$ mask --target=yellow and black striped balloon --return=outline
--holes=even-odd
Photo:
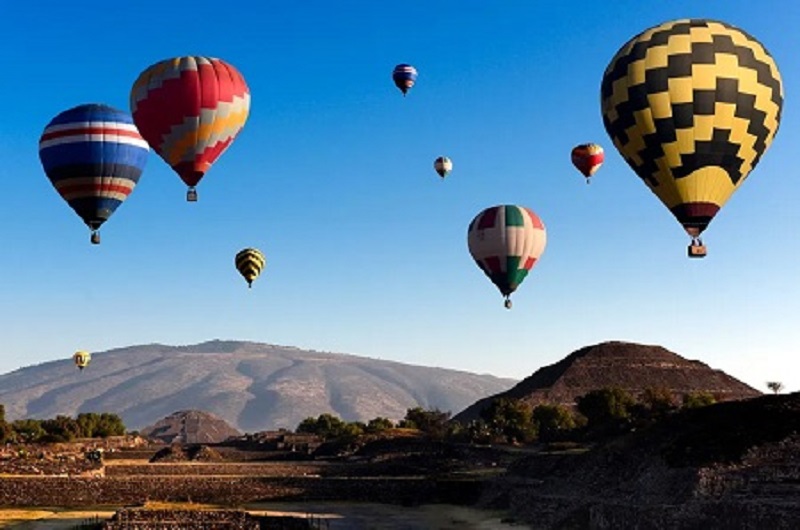
[[[605,71],[601,87],[601,107],[605,128],[619,151],[642,180],[671,211],[691,236],[697,237],[753,169],[771,143],[779,127],[783,100],[781,76],[774,60],[758,41],[743,31],[723,22],[699,19],[668,22],[646,30],[628,41],[616,54]]]
[[[254,280],[260,275],[266,264],[266,260],[263,254],[258,250],[254,248],[246,248],[237,253],[235,260],[235,265],[237,269],[247,282],[250,288]]]

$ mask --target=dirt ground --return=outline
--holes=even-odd
[[[258,515],[296,515],[302,517],[312,516],[316,519],[324,519],[331,530],[484,530],[516,528],[523,529],[528,527],[500,522],[505,514],[452,505],[441,504],[407,507],[386,504],[366,503],[331,502],[327,503],[302,504],[298,503],[267,503],[245,505],[246,510]]]
[[[97,517],[104,519],[110,518],[116,512],[116,507],[94,507],[81,510],[63,510],[58,508],[48,509],[39,508],[30,510],[18,509],[0,509],[0,529],[27,530],[66,530]]]
[[[501,522],[504,514],[451,505],[427,505],[415,507],[406,507],[394,505],[366,503],[331,502],[310,504],[294,503],[263,503],[247,505],[243,508],[255,515],[289,515],[325,521],[324,529],[335,530],[498,530],[513,528],[520,530],[529,527],[520,525]],[[96,516],[102,519],[111,518],[116,508],[103,506],[80,510],[42,509],[23,510],[17,509],[0,509],[0,529],[19,530],[67,530]]]

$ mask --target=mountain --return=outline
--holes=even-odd
[[[660,346],[614,341],[610,341],[582,348],[572,353],[557,363],[541,368],[509,390],[481,400],[455,416],[457,420],[466,422],[480,417],[480,412],[496,397],[508,397],[522,400],[533,406],[545,403],[573,406],[577,397],[581,396],[592,390],[614,386],[622,388],[636,396],[648,388],[667,388],[679,399],[688,392],[710,392],[719,401],[737,400],[761,396],[760,392],[719,370],[714,370],[702,362],[686,359]]]
[[[186,411],[178,411],[158,421],[153,425],[141,429],[140,434],[146,437],[156,439],[169,444],[176,443],[217,443],[222,442],[231,437],[237,437],[242,434],[226,422],[210,413],[194,410]]]
[[[93,353],[91,364],[83,371],[77,370],[71,360],[49,362],[20,369],[0,376],[0,403],[5,405],[7,418],[49,418],[59,414],[72,415],[82,412],[111,412],[119,414],[129,429],[140,429],[178,410],[199,409],[218,416],[240,431],[250,432],[280,428],[294,428],[306,417],[332,412],[347,421],[364,421],[380,416],[396,420],[404,417],[407,409],[418,406],[456,412],[484,397],[510,388],[517,381],[447,369],[417,366],[382,360],[257,343],[217,340],[189,346],[141,345]]]

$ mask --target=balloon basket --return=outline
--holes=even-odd
[[[187,193],[186,198],[187,202],[196,202],[197,200],[197,194],[196,190],[192,188],[187,191]]]
[[[687,251],[689,258],[702,258],[706,256],[707,252],[706,246],[701,244],[692,243],[688,246]]]
[[[97,232],[92,232],[90,239],[91,243],[95,245],[100,244],[100,234]]]

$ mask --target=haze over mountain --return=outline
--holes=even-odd
[[[0,403],[5,404],[7,419],[54,417],[59,414],[72,415],[82,412],[113,412],[119,414],[129,429],[140,429],[178,410],[197,409],[213,413],[241,431],[250,432],[284,427],[294,429],[304,418],[329,412],[349,421],[364,421],[380,416],[396,420],[404,416],[408,408],[419,406],[456,413],[480,399],[514,386],[514,380],[447,369],[417,366],[350,355],[301,350],[297,348],[248,342],[216,340],[190,346],[141,345],[94,353],[89,367],[79,372],[69,359],[22,368],[0,376]]]

